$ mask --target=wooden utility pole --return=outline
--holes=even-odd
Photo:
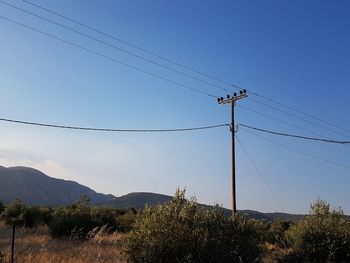
[[[12,226],[12,237],[11,252],[11,263],[14,263],[14,249],[15,233],[16,226],[14,223]]]
[[[226,99],[222,98],[224,97],[218,98],[218,103],[222,105],[225,104],[231,104],[231,128],[230,126],[232,140],[231,138],[232,144],[232,208],[232,219],[234,219],[237,211],[236,206],[236,174],[235,169],[236,171],[235,162],[235,129],[234,112],[234,108],[237,101],[244,98],[248,97],[248,96],[245,89],[241,90],[240,89],[240,94],[234,93],[232,97],[228,94]]]

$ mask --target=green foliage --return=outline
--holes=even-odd
[[[269,238],[271,238],[267,241],[273,244],[276,244],[281,247],[285,248],[288,246],[288,242],[285,235],[286,231],[294,224],[290,221],[276,220],[275,221],[271,223],[270,228],[268,231]]]
[[[56,209],[53,213],[51,223],[50,221],[49,227],[51,235],[56,238],[61,237],[70,237],[74,231],[79,231],[79,238],[83,238],[89,231],[93,229],[93,226],[91,220],[90,214],[90,210],[88,207],[78,206],[73,206],[71,207],[65,207]]]
[[[134,262],[254,262],[258,260],[260,255],[259,238],[253,221],[241,217],[237,217],[234,222],[225,216],[222,208],[217,206],[210,210],[206,210],[200,207],[194,198],[188,201],[185,198],[185,191],[177,190],[173,199],[168,203],[154,207],[146,207],[141,213],[136,216],[135,223],[125,243],[125,248],[130,260]]]
[[[25,207],[21,200],[17,198],[18,199],[14,199],[14,201],[6,207],[2,214],[2,216],[5,220],[5,223],[8,225],[21,225],[24,223],[24,219]]]
[[[274,241],[273,236],[270,230],[271,230],[271,227],[272,223],[268,221],[264,220],[252,220],[252,221],[257,232],[260,238],[261,243],[262,242],[266,242],[273,243]]]
[[[25,209],[24,216],[24,225],[27,227],[32,228],[36,226],[41,225],[47,224],[48,225],[51,220],[53,211],[51,208],[44,207],[32,206],[33,207],[28,207]]]
[[[82,194],[81,194],[75,204],[78,205],[87,206],[89,205],[91,201],[90,197],[86,196],[88,195]]]
[[[107,207],[94,207],[90,208],[90,216],[92,221],[94,225],[99,226],[107,225],[110,227],[116,227],[116,213],[115,209]]]
[[[0,216],[1,214],[5,209],[5,207],[2,201],[0,201]]]
[[[52,217],[48,225],[52,236],[57,238],[64,237],[72,237],[80,239],[84,239],[88,238],[88,233],[98,227],[105,227],[108,233],[116,230],[121,231],[130,227],[130,224],[126,219],[124,223],[123,220],[118,221],[119,218],[126,214],[128,212],[108,207],[92,207],[88,205],[88,199],[84,197],[79,199],[76,203],[68,207],[56,208],[52,214]]]
[[[116,220],[118,228],[118,231],[123,232],[127,232],[131,231],[133,225],[135,221],[135,218],[137,213],[135,209],[129,209],[122,214],[118,216],[117,216]]]
[[[329,204],[319,199],[311,206],[310,215],[303,219],[297,224],[291,227],[286,234],[289,241],[296,255],[303,258],[303,262],[350,262],[350,222],[343,214],[341,208],[331,210]]]

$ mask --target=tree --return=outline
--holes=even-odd
[[[2,201],[0,201],[0,216],[3,211],[4,211],[5,207]]]
[[[14,256],[14,247],[15,233],[15,229],[17,225],[22,225],[24,222],[25,207],[20,199],[16,198],[10,205],[6,206],[6,207],[2,215],[3,215],[6,224],[8,225],[12,225],[12,230],[13,228],[12,235],[12,241],[11,258],[11,262],[13,262]]]
[[[79,239],[83,239],[90,238],[88,233],[97,227],[105,227],[109,231],[114,231],[118,229],[117,221],[116,220],[117,214],[117,210],[113,208],[107,207],[92,207],[87,204],[87,202],[77,202],[71,206],[58,208],[53,212],[49,225],[50,232],[52,236],[56,238],[65,237],[75,238]]]
[[[24,222],[25,207],[20,199],[16,198],[12,203],[7,206],[2,214],[3,218],[5,219],[5,223],[8,225],[13,225],[17,226],[18,225],[22,225]]]
[[[318,199],[311,206],[310,215],[301,220],[300,222],[290,228],[286,233],[287,238],[296,254],[303,259],[303,262],[350,262],[350,221],[344,216],[343,212],[340,208],[334,209],[330,209],[330,205],[326,202]]]
[[[221,207],[217,206],[211,209],[205,209],[198,204],[194,197],[189,201],[185,199],[185,190],[177,190],[175,196],[170,202],[154,207],[147,207],[140,213],[136,217],[132,230],[128,236],[125,244],[125,248],[131,262],[254,262],[259,259],[260,253],[259,238],[252,222],[245,218],[237,217],[234,222],[229,218],[225,216],[224,211]]]
[[[35,227],[39,225],[47,224],[48,225],[50,223],[53,211],[51,208],[45,207],[32,206],[26,208],[24,214],[24,223],[25,227],[31,228]]]

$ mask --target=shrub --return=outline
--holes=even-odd
[[[297,224],[291,227],[287,232],[287,237],[295,253],[302,257],[305,262],[350,262],[350,222],[343,214],[342,209],[331,209],[328,203],[318,199],[315,203],[311,205],[311,214],[303,219]]]
[[[135,209],[128,209],[125,213],[118,216],[117,216],[116,220],[117,226],[117,230],[121,232],[127,232],[131,231],[133,225],[135,221],[135,218],[137,213]]]
[[[91,219],[91,220],[95,226],[101,226],[99,227],[106,225],[111,228],[115,228],[114,230],[116,229],[117,225],[116,224],[116,218],[117,214],[115,209],[108,207],[92,207],[90,211]]]
[[[118,229],[118,225],[116,219],[118,211],[115,209],[107,207],[91,207],[85,203],[78,202],[68,207],[64,207],[58,208],[53,212],[49,227],[51,235],[56,238],[65,237],[72,237],[76,238],[83,239],[87,238],[89,232],[96,228],[99,228],[105,226],[106,231],[110,232],[114,231]]]
[[[50,221],[49,227],[51,235],[56,238],[65,237],[70,237],[73,233],[79,238],[85,238],[87,233],[94,228],[91,218],[90,213],[90,209],[88,206],[80,205],[75,205],[71,207],[64,207],[56,209],[53,213],[51,223]]]
[[[5,209],[4,205],[2,201],[0,201],[0,216],[1,214]]]
[[[24,214],[24,225],[27,227],[32,228],[36,226],[46,224],[48,225],[51,219],[53,210],[50,208],[34,206],[25,209]]]
[[[189,202],[185,198],[185,191],[177,190],[173,199],[168,203],[154,207],[146,207],[141,213],[136,216],[135,223],[132,230],[128,236],[125,243],[125,249],[130,260],[134,262],[254,262],[259,259],[260,254],[259,237],[253,222],[245,218],[237,217],[234,222],[225,216],[222,208],[217,206],[212,209],[204,209],[198,205],[193,197]]]
[[[275,220],[275,221],[271,223],[270,229],[268,230],[269,236],[271,238],[269,241],[270,243],[278,245],[278,246],[286,248],[288,245],[288,243],[285,236],[286,232],[293,224],[291,221]]]
[[[5,223],[8,225],[21,225],[24,223],[24,219],[25,207],[21,200],[17,198],[18,199],[14,199],[14,201],[6,207],[2,214],[2,216],[5,220]]]

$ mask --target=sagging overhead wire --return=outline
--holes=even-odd
[[[285,108],[295,112],[302,115],[306,116],[310,118],[318,121],[333,127],[348,133],[350,133],[350,130],[339,126],[334,124],[330,122],[317,117],[310,114],[294,108],[285,104],[267,97],[255,92],[250,92],[251,94],[261,98],[265,100],[281,106]]]
[[[239,105],[236,106],[240,108],[241,108],[247,111],[257,114],[266,118],[271,119],[273,120],[281,123],[294,128],[307,132],[314,135],[323,137],[329,139],[331,139],[323,135],[305,128],[297,125],[295,125],[291,123],[280,119],[269,115],[249,108],[245,106]]]
[[[331,132],[335,133],[344,137],[350,138],[350,136],[346,135],[335,130],[324,126],[314,122],[298,116],[289,112],[288,112],[285,110],[280,109],[276,107],[251,98],[248,99],[253,102],[259,104],[274,110],[285,114],[291,116],[295,118],[303,121],[307,123],[315,126],[326,130]]]
[[[237,85],[233,84],[229,82],[200,71],[192,68],[183,64],[170,59],[155,53],[155,52],[148,50],[137,45],[131,43],[113,35],[102,31],[86,24],[78,21],[69,17],[35,3],[25,0],[21,0],[24,2],[35,7],[55,15],[62,18],[93,31],[111,39],[115,40],[128,46],[136,49],[145,53],[172,64],[183,68],[187,70],[198,74],[213,80],[217,81],[230,87],[233,87],[237,89],[242,89]]]
[[[223,124],[204,126],[184,128],[164,129],[120,129],[102,128],[86,127],[74,126],[60,125],[44,123],[35,122],[31,122],[19,120],[0,118],[0,121],[26,125],[45,127],[54,128],[89,131],[108,132],[124,132],[143,133],[147,133],[170,132],[183,132],[203,130],[218,128],[223,127],[229,127],[229,124]]]
[[[328,143],[339,144],[350,144],[350,141],[343,141],[330,139],[326,139],[313,137],[309,137],[301,135],[292,134],[279,132],[275,131],[268,130],[247,125],[243,124],[238,124],[238,126],[244,127],[250,129],[258,131],[275,135],[283,136],[287,137],[291,137],[300,139],[316,141],[324,142]]]
[[[243,89],[242,87],[233,83],[213,76],[202,72],[180,63],[160,55],[152,51],[150,51],[137,45],[131,43],[113,35],[102,31],[83,23],[54,11],[40,5],[27,0],[21,0],[24,2],[35,7],[57,16],[71,22],[100,34],[104,36],[129,46],[145,53],[153,56],[167,62],[203,76],[221,83],[229,87],[232,87],[238,90]],[[328,121],[323,120],[310,114],[294,108],[278,101],[277,101],[246,88],[249,92],[251,94],[273,103],[276,105],[282,106],[284,108],[295,112],[302,115],[333,127],[346,132],[350,134],[350,130],[339,126],[332,123]]]
[[[151,72],[131,65],[127,63],[111,57],[95,51],[64,39],[56,36],[52,34],[45,32],[30,26],[24,24],[14,20],[7,18],[3,16],[0,16],[0,18],[4,20],[12,23],[27,29],[34,31],[43,35],[60,41],[67,44],[78,48],[95,55],[106,59],[124,66],[135,70],[146,74],[162,80],[173,84],[189,90],[191,90],[202,95],[208,96],[210,97],[216,98],[220,97],[192,87],[173,80],[163,77],[160,75]]]
[[[260,138],[261,139],[271,143],[295,152],[309,157],[317,160],[321,161],[340,167],[350,169],[350,165],[345,164],[329,160],[303,151],[286,145],[278,142],[276,142],[263,136],[262,136],[250,131],[247,129],[243,127],[241,130],[252,135]]]
[[[24,2],[35,7],[62,18],[100,34],[104,36],[117,41],[124,44],[143,52],[170,63],[174,65],[178,66],[195,73],[199,74],[208,78],[219,82],[226,85],[226,86],[235,88],[238,90],[242,89],[242,87],[232,83],[213,76],[194,69],[190,67],[172,60],[141,47],[124,40],[111,34],[102,31],[71,18],[32,2],[27,0],[21,0]],[[343,128],[328,121],[323,120],[308,113],[299,110],[277,101],[252,91],[248,89],[251,94],[278,105],[290,110],[308,117],[348,133],[350,133],[350,130]],[[183,74],[189,77],[201,81],[204,83],[207,81],[198,79],[185,73]],[[216,86],[224,90],[228,91],[227,89],[223,88],[212,83],[207,83],[207,84]],[[304,120],[304,119],[298,116],[294,116],[297,118]],[[329,129],[327,128],[323,126],[323,128]],[[218,95],[214,97],[219,97]]]
[[[168,70],[184,76],[191,79],[198,81],[210,86],[214,87],[218,89],[223,90],[227,93],[228,91],[229,90],[213,83],[207,81],[193,76],[163,64],[157,62],[153,60],[137,54],[135,53],[119,47],[115,45],[80,31],[60,23],[59,23],[47,18],[19,7],[0,0],[0,4],[1,3],[15,9],[27,14],[31,15],[45,21],[73,32],[80,35],[93,40],[104,45],[125,53],[152,64],[164,68]]]

